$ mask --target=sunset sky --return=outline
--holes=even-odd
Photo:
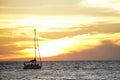
[[[0,61],[26,60],[28,58],[34,57],[34,44],[33,40],[34,36],[34,28],[38,29],[37,30],[37,35],[39,42],[39,47],[41,54],[43,60],[120,60],[120,0],[0,0]]]

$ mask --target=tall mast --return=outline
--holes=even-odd
[[[34,41],[35,53],[35,61],[36,59],[36,29],[34,27]],[[36,60],[35,63],[36,65]]]

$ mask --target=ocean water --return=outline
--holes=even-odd
[[[32,70],[24,70],[23,67],[23,63],[21,62],[0,62],[0,80],[120,80],[120,61],[51,61],[49,62],[43,62],[43,66],[42,69]]]

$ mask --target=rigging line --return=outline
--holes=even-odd
[[[42,60],[40,56],[41,56],[40,53],[39,46],[38,39],[36,40],[37,42],[38,52],[40,61],[41,67],[42,65],[42,61],[40,60]]]

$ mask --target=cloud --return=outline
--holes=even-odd
[[[51,28],[46,31],[41,32],[39,33],[41,37],[47,38],[50,39],[58,39],[66,37],[73,37],[78,35],[87,34],[112,34],[119,33],[120,31],[120,23],[105,22],[95,22],[97,23],[82,25],[74,25],[73,27],[69,28]]]
[[[0,5],[2,6],[0,8],[1,14],[32,14],[37,15],[35,14],[40,15],[82,15],[96,17],[111,17],[115,18],[116,17],[120,17],[120,13],[118,12],[120,12],[119,8],[120,7],[115,5],[119,5],[120,3],[119,1],[112,1],[115,3],[109,3],[109,1],[107,0],[102,1],[102,0],[97,1],[93,0],[39,0],[41,1],[37,0],[30,0],[32,1],[26,0],[11,0],[13,1],[6,0],[2,0]],[[116,9],[117,7],[119,9],[117,9]],[[99,2],[101,3],[98,3]]]
[[[100,17],[114,17],[112,16],[116,17],[120,17],[120,9],[119,4],[120,6],[120,1],[116,0],[96,0],[98,1],[94,0],[84,0],[79,3],[79,7],[81,11],[81,12],[84,16],[84,13],[86,15]]]
[[[26,46],[22,47],[24,46],[20,47],[17,45],[13,44],[9,44],[7,45],[2,45],[2,47],[0,47],[0,55],[8,55],[12,54],[16,55],[20,54],[19,51],[23,49],[30,48],[30,46],[28,47]]]
[[[112,16],[116,17],[120,17],[120,15],[119,11],[111,9],[112,8],[92,8],[88,7],[84,8],[85,7],[81,8],[80,7],[80,12],[77,13],[79,14],[88,16],[99,17],[114,17]]]
[[[74,3],[74,5],[78,2],[80,1],[78,0],[73,0],[75,1],[71,0],[20,0],[22,1],[16,0],[10,0],[12,1],[6,0],[1,0],[0,6],[1,5],[2,6],[6,5],[5,6],[20,7],[27,7],[25,6],[30,7],[36,7],[37,5],[37,7],[45,5],[50,5],[48,6],[57,5],[61,6],[68,5],[73,5]]]
[[[52,46],[55,47],[56,47],[62,50],[63,52],[59,54],[71,53],[73,53],[82,52],[84,50],[89,50],[99,46],[100,44],[101,46],[101,41],[108,40],[113,42],[113,44],[114,45],[120,45],[119,39],[120,39],[118,36],[120,36],[120,33],[93,33],[94,31],[95,30],[91,31],[92,29],[89,28],[89,27],[75,27],[69,28],[62,29],[58,28],[53,29],[53,32],[40,32],[39,35],[40,42],[42,40],[46,40],[44,39],[48,38],[51,40],[41,42],[41,44],[43,47],[45,42],[46,46],[54,45]],[[1,33],[0,38],[0,45],[1,43],[0,50],[0,55],[1,57],[5,57],[8,53],[12,57],[16,55],[23,57],[24,54],[25,56],[25,51],[23,50],[28,50],[32,48],[33,46],[33,36],[30,35],[33,35],[33,32],[31,32],[31,29],[29,30],[22,28],[22,29],[18,27],[19,28],[15,28],[7,29],[9,28],[4,29],[0,29]],[[56,29],[61,32],[54,32]],[[103,44],[107,45],[107,42],[104,42]],[[108,42],[111,46],[112,44],[111,42],[110,42]],[[90,29],[90,31],[85,30],[88,29],[88,28]],[[6,33],[3,32],[6,31]],[[52,30],[51,28],[50,31]],[[43,37],[45,38],[40,38]],[[19,52],[22,51],[24,52]],[[107,48],[106,50],[108,50]],[[46,50],[46,47],[45,48]],[[53,49],[54,51],[54,48]],[[52,51],[51,52],[52,54]],[[27,55],[27,52],[26,53]]]
[[[78,52],[75,51],[71,52],[68,54],[64,54],[56,56],[51,57],[49,58],[45,58],[45,60],[120,60],[120,46],[117,45],[110,41],[103,41],[102,44],[96,47],[81,51],[76,51]]]
[[[1,4],[0,2],[1,7],[0,8],[1,14],[58,14],[62,12],[62,13],[64,12],[63,8],[69,9],[69,7],[76,5],[76,3],[80,0],[73,0],[75,1],[71,0],[39,0],[41,1],[37,0],[20,0],[22,1],[16,0],[10,0],[12,1],[6,0],[7,1],[1,0]]]
[[[104,43],[101,43],[101,42],[106,40],[109,41],[113,42],[115,45],[120,45],[120,41],[119,40],[120,38],[118,37],[120,34],[120,33],[116,33],[114,34],[87,34],[79,35],[72,37],[68,37],[59,39],[55,40],[57,39],[47,42],[49,43],[45,43],[47,44],[43,46],[49,46],[53,44],[55,44],[53,46],[61,49],[63,52],[61,52],[58,54],[56,55],[63,54],[67,54],[70,55],[68,53],[74,52],[72,53],[77,52],[78,52],[86,50],[95,48]],[[44,54],[43,52],[42,54]],[[54,53],[54,50],[53,51]]]
[[[80,2],[80,5],[87,7],[93,8],[97,7],[98,8],[109,8],[114,9],[118,8],[119,10],[120,6],[119,8],[120,2],[119,0],[96,0],[98,1],[94,0],[82,0],[84,1]]]
[[[27,26],[27,28],[23,27],[25,28],[21,27],[17,27],[13,28],[0,28],[0,34],[1,32],[0,37],[0,56],[13,55],[10,57],[17,55],[15,56],[19,55],[23,56],[20,54],[24,54],[19,51],[30,48],[33,48],[34,43],[33,42],[34,38],[33,40],[34,35],[34,30],[32,33],[31,30],[33,30],[28,28]],[[47,39],[39,37],[38,41],[39,39],[39,41],[43,41]],[[33,36],[31,36],[32,34]]]
[[[119,33],[120,31],[120,23],[116,23],[108,22],[109,23],[105,22],[107,23],[101,22],[99,22],[97,23],[85,25],[87,26],[85,27],[86,29],[85,28],[83,32],[90,33],[95,33],[93,32],[102,33]]]
[[[79,34],[81,29],[81,27],[72,27],[70,28],[50,28],[47,30],[39,33],[40,36],[45,38],[52,39],[58,39],[66,37],[72,37]]]
[[[107,48],[109,43],[109,46],[116,46],[116,50],[119,47],[115,44],[120,44],[119,39],[120,41],[119,35],[120,37],[120,25],[119,21],[120,13],[120,9],[119,4],[120,6],[120,1],[118,0],[67,0],[0,0],[0,12],[1,10],[0,17],[1,26],[0,31],[0,45],[1,43],[0,50],[1,55],[3,55],[8,53],[12,54],[16,54],[19,53],[18,51],[23,50],[31,47],[31,41],[33,41],[33,36],[34,32],[32,32],[31,25],[35,24],[38,24],[43,27],[38,28],[43,32],[39,32],[39,36],[38,37],[40,41],[52,40],[54,44],[54,40],[57,40],[56,43],[60,41],[62,44],[65,40],[65,43],[69,41],[72,42],[72,47],[70,46],[65,49],[69,51],[67,52],[76,51],[75,53],[82,51],[80,50],[90,49],[88,50],[92,53],[96,53],[94,51],[90,51],[93,49],[96,51],[100,51],[97,49],[101,49],[104,51],[101,47],[101,46],[105,48],[109,51]],[[107,42],[102,43],[103,45],[100,44],[101,40],[102,42],[104,40],[109,40],[115,42],[113,43],[108,41],[108,45]],[[99,21],[102,20],[103,22],[96,22],[94,21]],[[46,15],[55,15],[53,16],[44,16]],[[105,20],[106,21],[108,20],[111,22],[104,22]],[[49,27],[54,27],[54,26],[58,28],[51,28]],[[26,27],[27,24],[31,26]],[[44,31],[42,31],[42,28],[44,28]],[[97,48],[93,48],[94,46],[95,47],[98,46]],[[87,51],[85,52],[89,55]],[[12,52],[16,50],[17,52]],[[89,22],[90,24],[86,23]],[[95,55],[96,56],[98,57],[99,56]],[[42,15],[40,16],[37,15]],[[97,45],[102,45],[100,46]],[[92,49],[90,50],[91,47]],[[33,24],[32,23],[33,20]]]

